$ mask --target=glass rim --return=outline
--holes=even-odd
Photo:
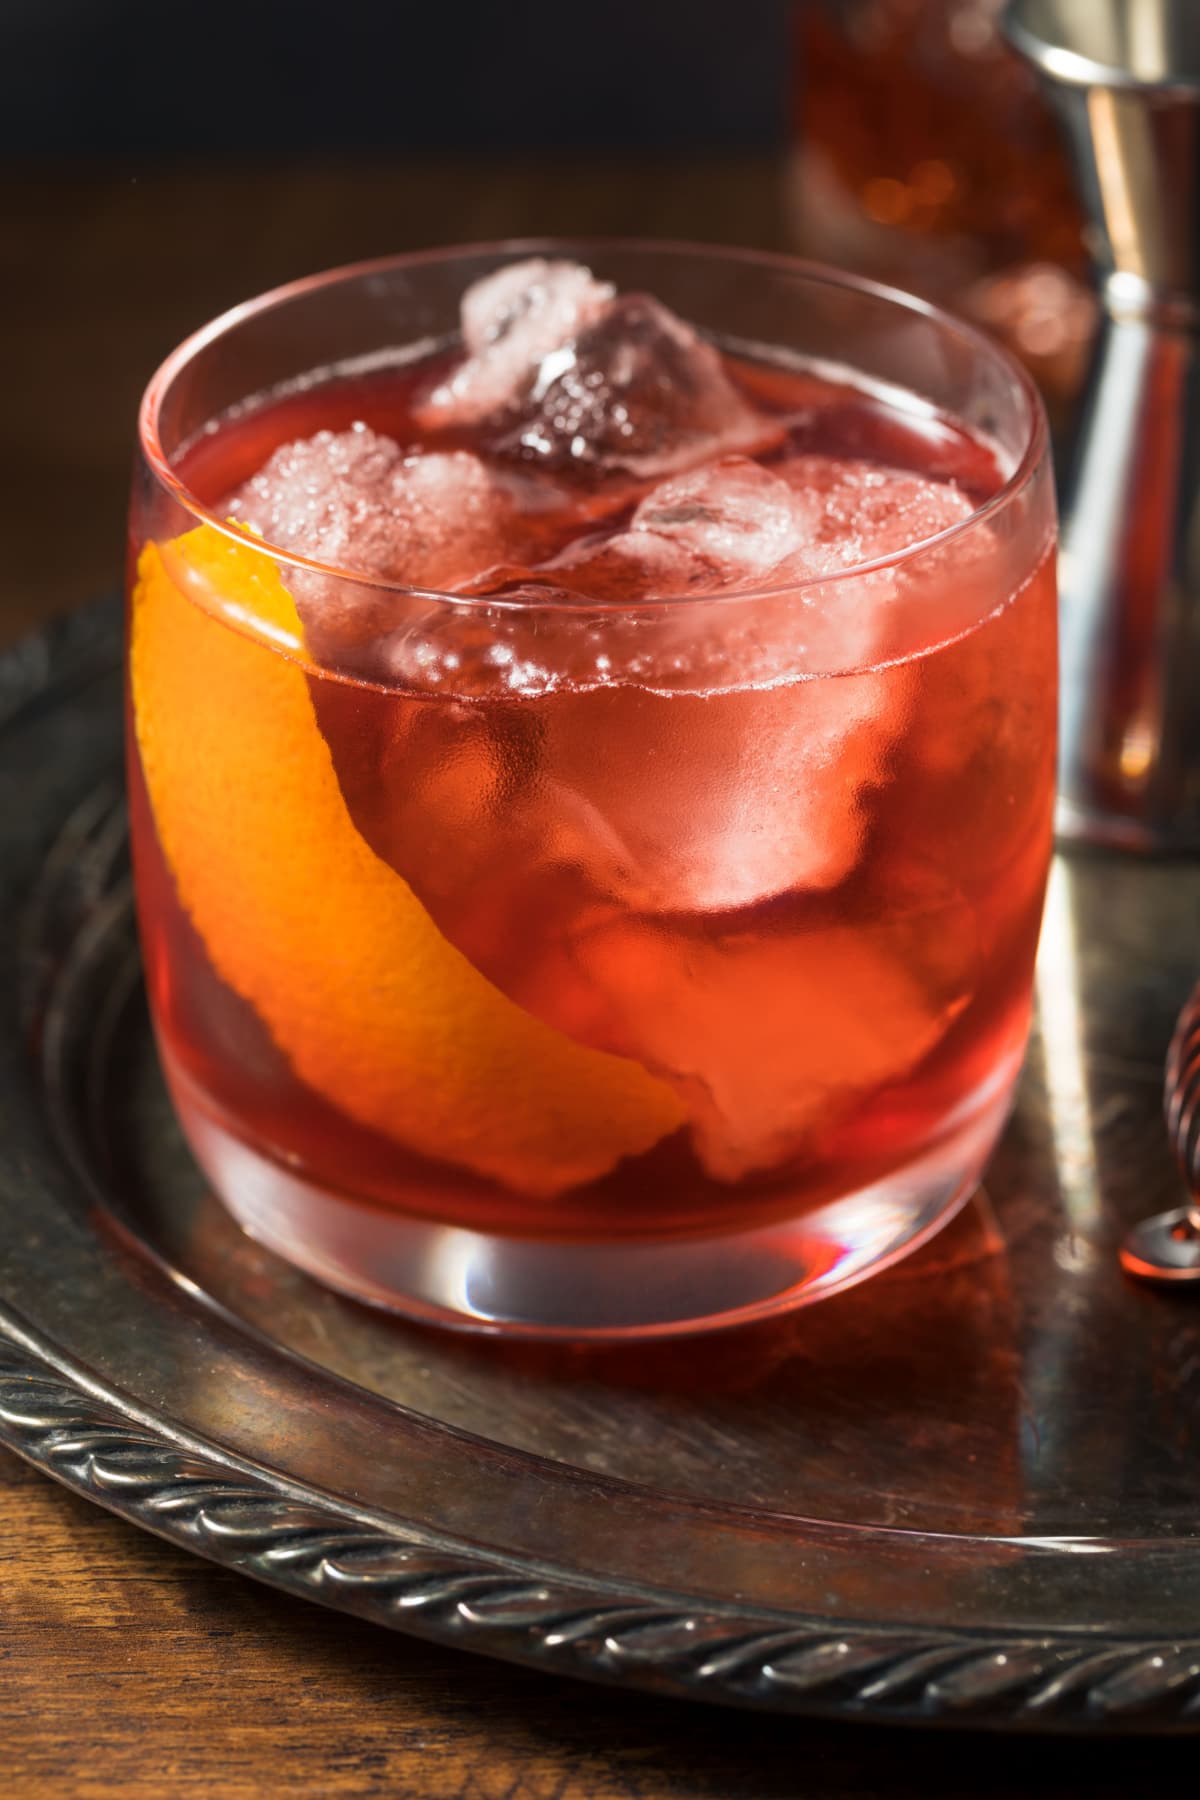
[[[835,587],[883,570],[900,568],[916,557],[957,540],[1005,510],[1032,481],[1047,457],[1048,425],[1040,393],[1030,374],[1002,344],[968,321],[906,291],[815,260],[744,247],[682,240],[597,234],[580,236],[520,237],[441,246],[338,265],[277,286],[230,307],[184,338],[158,366],[145,388],[138,410],[138,445],[147,466],[160,488],[199,524],[213,528],[232,543],[268,556],[281,567],[423,602],[472,610],[604,614],[615,618],[666,608],[741,604],[780,595]],[[584,252],[633,252],[736,263],[830,288],[849,290],[930,322],[1001,367],[1014,380],[1029,412],[1029,428],[1023,450],[995,493],[950,526],[880,557],[823,573],[763,585],[701,594],[685,592],[607,603],[549,588],[545,595],[462,594],[373,575],[282,548],[207,506],[180,477],[162,446],[159,430],[160,411],[172,383],[206,347],[248,320],[319,290],[393,271],[470,258],[510,258]]]

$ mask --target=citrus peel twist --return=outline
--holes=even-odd
[[[203,525],[161,547],[149,542],[140,555],[131,608],[130,678],[136,737],[158,836],[181,901],[222,981],[254,1006],[299,1079],[354,1120],[425,1156],[447,1161],[544,1198],[603,1176],[622,1158],[644,1152],[685,1120],[679,1097],[633,1060],[580,1046],[508,1000],[440,934],[405,882],[375,855],[353,825],[315,715],[304,665],[260,637],[302,652],[304,631],[272,558]]]

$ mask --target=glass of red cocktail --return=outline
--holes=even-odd
[[[395,259],[311,278],[234,310],[176,350],[146,392],[131,527],[129,766],[140,921],[152,1011],[175,1109],[198,1159],[237,1220],[285,1257],[351,1294],[424,1318],[485,1329],[583,1337],[674,1332],[764,1315],[844,1288],[920,1242],[971,1193],[1005,1118],[1023,1052],[1051,831],[1055,698],[1054,508],[1042,411],[1030,382],[995,345],[924,304],[815,267],[725,249],[590,242],[477,248]]]

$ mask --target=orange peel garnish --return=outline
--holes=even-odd
[[[603,1175],[624,1157],[642,1152],[684,1122],[679,1097],[633,1060],[586,1048],[538,1021],[499,992],[440,933],[404,881],[374,854],[351,822],[328,747],[318,728],[304,665],[230,621],[242,620],[274,642],[302,651],[304,632],[272,558],[204,525],[162,547],[149,542],[140,556],[131,612],[130,680],[137,741],[159,839],[181,901],[222,980],[254,1006],[299,1079],[355,1120],[428,1157],[447,1160],[536,1196],[550,1196]]]

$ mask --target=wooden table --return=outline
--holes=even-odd
[[[288,1599],[137,1533],[0,1453],[0,1789],[15,1800],[45,1796],[138,1800],[247,1800],[259,1796],[409,1796],[466,1800],[667,1800],[866,1800],[870,1797],[1131,1795],[1149,1778],[1161,1790],[1189,1779],[1195,1758],[1189,1746],[925,1736],[718,1712],[563,1682],[417,1643]],[[784,171],[766,162],[486,168],[442,161],[354,167],[0,175],[0,355],[4,360],[0,469],[5,554],[0,567],[0,641],[116,582],[137,396],[154,363],[188,330],[244,295],[314,268],[425,243],[541,231],[658,233],[774,245],[788,241]]]

